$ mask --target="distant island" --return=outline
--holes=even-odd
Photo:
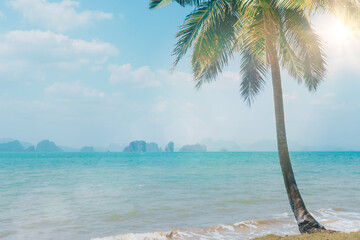
[[[48,140],[43,140],[38,143],[39,144],[33,145],[30,143],[12,139],[6,138],[0,140],[0,152],[12,153],[16,153],[23,152],[23,153],[30,152],[49,153],[72,152],[82,152],[86,153],[99,152],[154,152],[174,152],[174,148],[175,144],[171,141],[165,146],[164,151],[157,143],[153,142],[148,143],[142,140],[134,141],[130,142],[128,146],[121,148],[121,145],[116,144],[112,143],[106,148],[95,148],[92,146],[85,146],[81,148],[75,148],[63,146],[58,146],[55,142]]]
[[[253,143],[239,146],[235,141],[215,140],[208,138],[201,141],[195,144],[186,144],[176,149],[173,141],[171,141],[162,148],[157,142],[147,142],[143,140],[132,141],[128,144],[122,144],[112,143],[105,147],[86,146],[79,148],[58,145],[53,141],[47,140],[43,140],[36,144],[31,144],[31,143],[9,138],[0,138],[0,152],[5,152],[9,153],[13,152],[32,153],[30,152],[48,153],[52,152],[56,153],[65,152],[81,152],[85,153],[100,152],[181,152],[227,152],[250,151],[258,152],[259,151],[276,151],[277,147],[275,140],[264,140]],[[291,146],[293,151],[354,151],[354,149],[348,148],[350,149],[339,148],[328,146],[319,147],[315,146],[305,146],[289,140],[289,145]]]
[[[174,141],[173,143],[172,141],[168,143],[165,148],[165,152],[174,152]]]
[[[16,140],[17,141],[13,141],[5,143],[0,144],[0,152],[25,152],[25,148],[24,147],[20,142]]]
[[[138,141],[134,141],[130,142],[129,146],[125,147],[123,151],[124,152],[162,152],[162,150],[158,145],[157,143],[153,142],[148,143],[142,140],[136,140]],[[165,152],[174,152],[174,144],[173,142],[169,142],[166,146],[165,148]]]
[[[126,148],[122,151],[125,152],[146,152],[146,142],[141,140],[142,141],[134,141],[129,144],[129,146],[125,147]]]
[[[80,149],[73,148],[69,147],[62,147],[58,146],[55,142],[48,140],[43,140],[38,143],[39,144],[33,145],[27,142],[22,142],[18,140],[10,139],[6,138],[4,139],[0,139],[0,152],[15,153],[23,152],[24,153],[28,152],[49,153],[73,152],[95,152],[95,148],[91,146],[86,146]]]
[[[82,148],[81,147],[80,152],[86,152],[90,153],[91,152],[95,152],[95,151],[94,147],[90,146],[86,146]]]
[[[48,140],[44,140],[40,142],[39,142],[36,147],[36,152],[65,152],[53,142]]]
[[[198,143],[197,144],[191,145],[185,145],[181,148],[180,148],[179,152],[205,152],[207,151],[207,147],[204,145],[202,145]]]
[[[162,149],[155,143],[154,142],[148,143],[143,140],[136,140],[138,141],[133,141],[126,147],[125,147],[123,152],[162,152]],[[208,150],[207,149],[206,145],[203,145],[199,143],[192,145],[185,145],[179,149],[179,152],[205,152]],[[170,141],[165,147],[164,152],[174,152],[174,142]]]
[[[3,143],[0,143],[0,152],[62,152],[64,151],[53,142],[48,140],[44,140],[38,143],[35,149],[35,146],[31,146],[25,147],[20,141],[16,140],[12,141]]]

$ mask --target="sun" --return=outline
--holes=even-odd
[[[357,31],[355,27],[351,26],[351,23],[345,22],[340,18],[336,18],[333,16],[329,16],[325,18],[318,18],[314,26],[317,32],[327,45],[330,46],[345,48],[353,39],[358,37],[359,32]]]
[[[330,26],[331,30],[331,34],[335,41],[339,43],[344,44],[346,40],[350,38],[352,36],[352,32],[349,26],[345,25],[342,21],[338,20],[336,20],[333,24],[333,26]]]

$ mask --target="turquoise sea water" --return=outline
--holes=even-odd
[[[82,240],[117,235],[121,236],[104,239],[149,239],[153,238],[162,239],[167,234],[157,232],[172,230],[174,235],[181,239],[244,239],[269,233],[282,234],[297,233],[283,184],[277,153],[266,152],[234,153],[92,153],[30,154],[0,154],[0,239],[12,240],[19,239],[43,240],[72,239]],[[291,156],[298,185],[309,210],[327,227],[347,231],[360,231],[360,152],[293,152]]]

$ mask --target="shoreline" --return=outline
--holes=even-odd
[[[352,233],[336,232],[331,233],[325,232],[319,232],[321,233],[307,234],[299,235],[283,236],[273,235],[273,234],[261,237],[250,239],[253,240],[359,240],[360,238],[360,232],[350,232]]]
[[[326,232],[322,232],[310,234],[305,234],[278,236],[280,235],[271,234],[260,237],[252,238],[248,240],[360,240],[360,231],[347,233],[338,231],[336,232],[328,231],[324,231]],[[173,231],[166,231],[164,232],[160,232],[152,233],[150,236],[149,233],[141,234],[127,234],[114,236],[110,236],[102,238],[95,238],[91,240],[142,240],[146,239],[153,240],[180,240],[183,238]]]

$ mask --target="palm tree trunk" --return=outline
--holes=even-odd
[[[274,99],[275,114],[276,122],[277,140],[279,157],[285,186],[290,204],[298,225],[300,233],[311,233],[323,230],[325,230],[325,228],[317,222],[307,210],[298,188],[296,182],[291,163],[287,143],[285,125],[282,88],[279,61],[275,45],[271,39],[272,38],[267,38],[267,46],[271,69]],[[271,36],[273,33],[268,32],[266,36]]]

